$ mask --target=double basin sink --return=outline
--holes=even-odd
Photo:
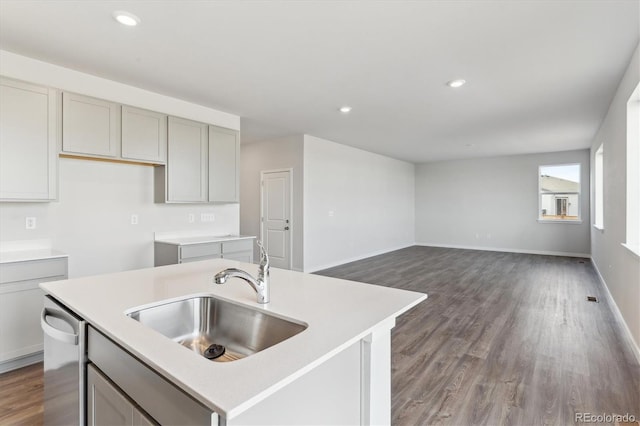
[[[234,361],[251,355],[273,346],[305,330],[307,325],[210,296],[192,296],[184,299],[164,302],[149,307],[135,308],[127,313],[132,319],[207,358],[219,362]]]

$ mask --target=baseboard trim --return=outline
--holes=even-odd
[[[591,258],[591,255],[586,253],[560,252],[558,251],[548,251],[521,249],[510,248],[488,247],[469,246],[459,245],[453,245],[433,243],[426,243],[416,242],[416,245],[421,246],[447,248],[473,250],[484,251],[505,252],[529,254],[559,256],[572,257],[587,258]]]
[[[622,324],[623,328],[625,331],[635,357],[638,363],[640,364],[640,348],[635,340],[633,335],[626,322],[605,281],[595,261],[592,260],[591,262],[605,290],[605,295],[612,309],[617,321]]]
[[[36,353],[13,359],[6,361],[0,363],[0,374],[4,373],[43,361],[43,351],[41,351]]]
[[[409,244],[398,246],[394,248],[390,248],[368,253],[354,257],[316,267],[314,267],[311,269],[304,270],[305,273],[314,273],[323,270],[343,265],[349,263],[364,259],[375,256],[414,246],[416,243],[409,243]]]

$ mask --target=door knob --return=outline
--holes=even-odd
[[[289,230],[289,227],[287,226],[283,229],[285,230]]]

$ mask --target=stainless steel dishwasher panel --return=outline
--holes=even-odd
[[[86,326],[85,322],[49,296],[45,296],[44,308],[42,312],[41,323],[44,334],[44,425],[86,425],[85,391],[86,371]]]

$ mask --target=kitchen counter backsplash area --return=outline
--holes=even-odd
[[[156,204],[153,200],[153,167],[60,158],[60,201],[49,203],[0,203],[0,241],[50,240],[53,247],[69,254],[69,274],[71,278],[152,267],[154,263],[154,233],[183,231],[214,235],[239,234],[239,204],[206,205],[190,204]],[[26,218],[35,218],[35,228],[26,229]]]

